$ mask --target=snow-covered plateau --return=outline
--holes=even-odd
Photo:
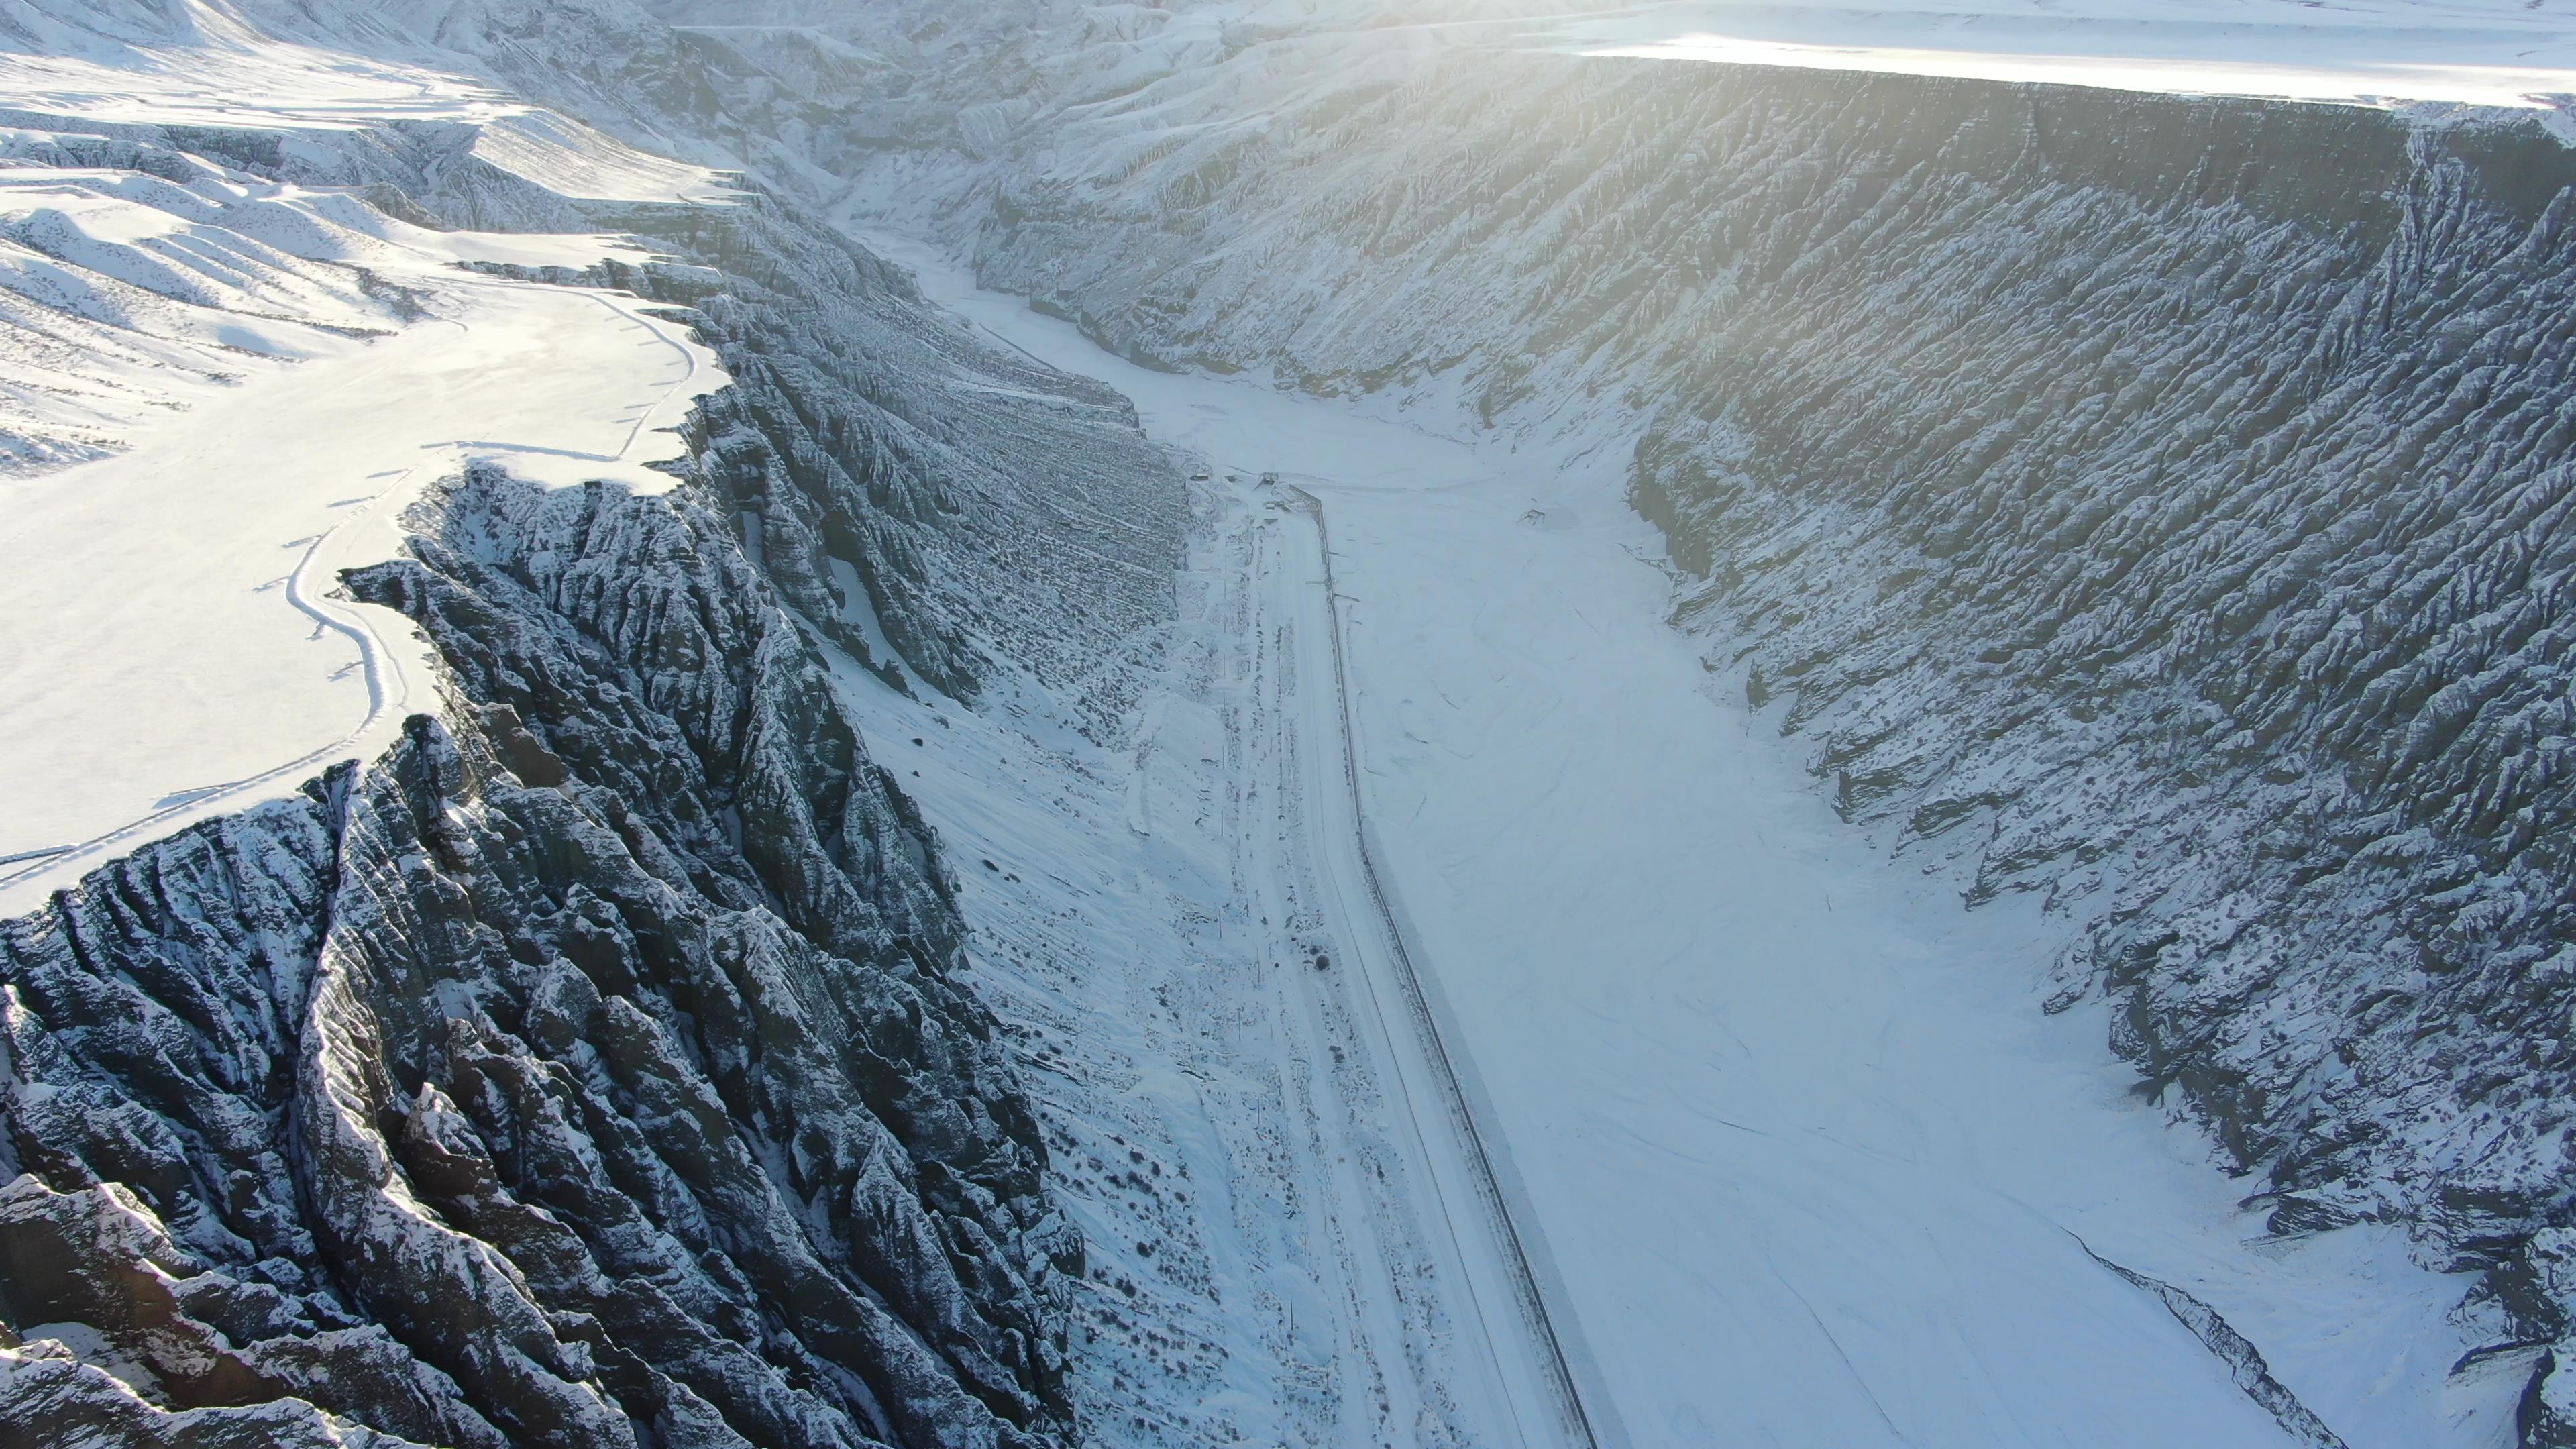
[[[1968,6],[1951,3],[1766,4],[1741,0],[1669,0],[1660,4],[1559,17],[1536,12],[1514,22],[1519,35],[1551,41],[1574,53],[2097,87],[2144,92],[2255,95],[2426,108],[2473,106],[2557,109],[2576,95],[2576,18],[2565,7],[2505,0],[2346,0],[2328,5],[2301,0],[2037,0]]]
[[[2576,1445],[2576,903],[2570,419],[2576,419],[2576,15],[2556,0],[1554,5],[1536,0],[880,0],[0,0],[0,914],[0,1445],[920,1446],[2339,1445],[2357,1449]]]

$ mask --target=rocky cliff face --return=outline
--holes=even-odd
[[[1007,43],[979,111],[931,66],[880,103],[914,126],[915,147],[878,161],[884,211],[971,244],[983,279],[1076,319],[1105,345],[1151,364],[1272,371],[1321,393],[1419,392],[1527,437],[1635,439],[1634,496],[1685,571],[1676,619],[1708,640],[1709,663],[1797,736],[1846,817],[1958,874],[1970,901],[2039,890],[2072,927],[2054,1001],[2100,989],[2123,1003],[2112,1045],[2205,1119],[2285,1233],[2367,1218],[2410,1222],[2435,1260],[2482,1268],[2508,1338],[2549,1341],[2570,1332],[2568,1155],[2576,891],[2566,678],[2570,577],[2570,153],[2534,122],[2504,118],[2421,126],[2378,112],[1689,65],[1489,54],[1419,36],[1269,32],[1130,13],[1131,36]],[[2569,1442],[2571,1391],[2544,1365],[2527,1414],[2535,1442]]]
[[[938,842],[837,704],[837,649],[901,686],[966,695],[1033,682],[1094,729],[1116,718],[1141,638],[1166,611],[1184,507],[1180,480],[1113,395],[987,345],[927,309],[903,276],[785,204],[754,196],[723,207],[584,201],[477,160],[470,126],[359,126],[294,134],[15,116],[6,159],[175,189],[215,174],[349,187],[419,224],[630,231],[657,260],[552,279],[654,296],[723,351],[738,385],[700,407],[687,476],[666,496],[598,485],[551,493],[488,469],[446,482],[412,517],[409,557],[348,576],[351,595],[405,612],[438,648],[443,700],[382,757],[338,767],[290,799],[203,824],[101,869],[0,931],[0,1444],[1035,1446],[1067,1440],[1066,1299],[1084,1247],[1043,1186],[1046,1152],[996,1021],[959,979],[966,931]],[[170,9],[71,20],[174,44]],[[0,20],[39,47],[64,17],[21,6]]]
[[[597,488],[544,495],[496,474],[470,477],[439,500],[414,560],[367,571],[351,588],[417,618],[454,671],[451,723],[419,716],[387,758],[319,780],[302,799],[203,826],[106,869],[6,931],[9,1187],[0,1210],[0,1293],[17,1339],[9,1424],[100,1424],[110,1441],[180,1436],[158,1408],[191,1410],[211,1443],[326,1432],[331,1415],[400,1439],[433,1444],[1029,1444],[1063,1429],[1059,1273],[1080,1271],[1080,1240],[1044,1199],[1042,1146],[988,1015],[952,978],[962,931],[929,833],[838,712],[823,663],[704,507]]]

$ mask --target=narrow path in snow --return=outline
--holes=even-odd
[[[1563,1443],[1571,1449],[1599,1449],[1615,1420],[1598,1389],[1588,1407],[1567,1351],[1574,1325],[1555,1322],[1533,1262],[1546,1260],[1533,1224],[1517,1224],[1456,1065],[1373,858],[1355,741],[1329,529],[1322,502],[1304,488],[1277,488],[1311,526],[1320,578],[1307,585],[1310,622],[1319,609],[1330,658],[1329,692],[1320,676],[1304,688],[1323,754],[1338,757],[1340,788],[1319,791],[1320,798],[1344,794],[1350,815],[1324,811],[1322,854],[1339,868],[1330,873],[1343,931],[1351,942],[1443,1226],[1454,1246],[1463,1293],[1475,1316],[1475,1329],[1523,1444]],[[1303,581],[1292,573],[1282,577],[1292,588]]]
[[[2296,1441],[2168,1304],[2086,1250],[2203,1304],[2261,1353],[2271,1377],[2355,1449],[2490,1449],[2513,1438],[2514,1377],[2450,1368],[2498,1330],[2458,1307],[2470,1280],[2416,1266],[2400,1232],[2373,1225],[2274,1239],[2198,1130],[2135,1094],[2136,1074],[2107,1051],[2110,1006],[2096,998],[2053,1018],[2039,1011],[2049,960],[2074,926],[2020,898],[1967,912],[1943,863],[1899,859],[1837,820],[1772,711],[1752,714],[1709,641],[1676,632],[1658,537],[1624,505],[1626,437],[1462,441],[1406,425],[1383,399],[1359,405],[1131,365],[1015,298],[984,293],[934,249],[892,240],[884,248],[921,272],[926,292],[1039,357],[1127,392],[1152,434],[1248,477],[1274,471],[1330,508],[1360,787],[1375,857],[1407,935],[1436,966],[1444,1025],[1482,1081],[1478,1114],[1519,1170],[1515,1215],[1540,1229],[1559,1275],[1549,1298],[1590,1346],[1606,1398],[1640,1443],[2277,1448]],[[1436,399],[1417,415],[1464,428]]]

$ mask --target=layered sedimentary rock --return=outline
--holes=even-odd
[[[1131,403],[1111,390],[985,343],[924,305],[909,276],[791,207],[765,199],[734,211],[635,217],[641,235],[712,266],[608,263],[584,274],[518,272],[579,285],[610,286],[663,300],[723,357],[735,385],[704,405],[694,427],[703,481],[734,509],[772,587],[819,632],[905,689],[905,667],[940,693],[971,701],[990,683],[1028,679],[1071,704],[1086,725],[1105,736],[1127,698],[1152,625],[1167,615],[1185,515],[1178,466],[1143,441]]]

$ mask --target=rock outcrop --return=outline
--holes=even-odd
[[[1095,737],[1110,738],[1169,600],[1186,518],[1179,465],[1143,439],[1132,404],[1110,389],[992,345],[926,306],[908,275],[788,204],[763,196],[721,214],[669,213],[626,218],[675,261],[603,264],[583,273],[493,267],[494,272],[624,290],[660,301],[720,353],[735,384],[702,406],[693,438],[710,498],[731,509],[772,588],[809,626],[904,690],[917,682],[969,702],[991,684],[1030,682],[1067,703]]]
[[[1080,1239],[1045,1200],[1042,1145],[988,1014],[953,978],[962,926],[928,830],[839,713],[825,664],[734,545],[730,524],[685,496],[637,498],[603,486],[550,494],[477,472],[436,501],[413,560],[364,571],[350,587],[417,618],[452,669],[449,721],[420,715],[386,758],[318,780],[303,797],[206,824],[102,870],[2,937],[11,1185],[0,1196],[0,1299],[21,1343],[4,1387],[13,1423],[53,1402],[93,1419],[109,1443],[323,1432],[334,1417],[396,1439],[439,1444],[1033,1445],[1064,1429],[1060,1273],[1080,1271]]]

